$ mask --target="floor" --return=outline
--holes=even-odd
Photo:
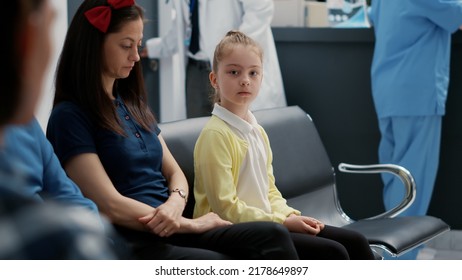
[[[417,260],[433,260],[431,259],[440,260],[462,260],[462,230],[452,230],[426,243],[425,247],[420,250],[417,256]]]

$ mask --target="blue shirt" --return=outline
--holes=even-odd
[[[451,35],[462,23],[462,1],[432,0],[373,0],[371,5],[370,18],[374,27],[376,40],[371,72],[373,96],[378,117],[405,116],[444,115],[445,107],[449,78],[449,70]]]
[[[78,187],[67,176],[54,152],[50,143],[46,138],[36,118],[28,124],[23,126],[9,126],[5,131],[5,147],[4,151],[5,155],[10,161],[14,161],[15,168],[23,173],[25,180],[23,186],[19,192],[26,197],[41,201],[48,199],[75,206],[81,206],[91,211],[95,214],[98,214],[96,205],[90,200],[84,197]]]
[[[121,99],[117,98],[115,102],[116,110],[126,135],[120,135],[99,126],[79,107],[75,103],[65,102],[59,104],[52,110],[47,129],[47,136],[54,147],[57,155],[63,165],[72,157],[84,153],[97,153],[109,177],[116,188],[121,194],[152,206],[157,207],[165,202],[168,198],[168,188],[166,180],[162,173],[162,147],[158,137],[160,130],[157,125],[153,125],[152,132],[144,129],[137,123],[128,111]]]
[[[81,207],[70,207],[70,204],[42,203],[33,198],[30,194],[23,191],[32,189],[26,179],[31,175],[17,168],[16,161],[11,159],[9,153],[2,147],[0,153],[0,260],[9,259],[15,260],[24,259],[45,259],[49,260],[72,259],[114,259],[118,257],[108,241],[104,228],[100,226],[100,220],[89,211]],[[93,247],[88,251],[88,243]],[[15,145],[20,146],[24,142],[20,142]],[[110,231],[112,237],[114,232]]]

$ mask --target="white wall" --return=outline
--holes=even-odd
[[[53,46],[54,50],[49,66],[46,70],[47,72],[46,77],[46,81],[42,90],[42,95],[40,103],[36,111],[36,116],[43,129],[47,128],[46,127],[47,123],[52,106],[53,99],[54,93],[54,78],[55,70],[58,58],[59,57],[66,33],[68,24],[67,11],[67,1],[59,0],[49,0],[54,6],[56,10],[56,15],[53,34]]]

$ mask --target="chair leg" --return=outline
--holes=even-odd
[[[371,248],[376,260],[382,260],[385,258],[380,254],[379,254],[375,248],[371,247]]]
[[[373,252],[377,259],[382,260],[383,260],[386,258],[388,259],[397,257],[397,255],[389,251],[388,248],[385,247],[380,245],[374,244],[370,244],[370,246]]]

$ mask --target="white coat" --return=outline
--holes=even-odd
[[[274,41],[271,29],[271,22],[274,10],[273,0],[199,0],[200,47],[201,51],[197,55],[203,59],[213,61],[213,54],[216,46],[229,30],[240,30],[258,42],[264,50],[263,73],[263,80],[259,95],[252,105],[252,110],[283,106],[287,106],[285,97],[284,88]],[[178,53],[180,57],[176,62],[184,64],[180,69],[184,70],[187,60],[187,51],[184,43],[186,27],[189,23],[189,0],[171,0],[172,7],[175,11],[170,30],[163,36],[147,40],[146,45],[149,58],[166,58]],[[175,103],[179,108],[173,108],[182,116],[186,115],[185,97],[179,99],[181,103]],[[184,93],[185,79],[185,71],[181,73],[174,73],[179,75],[179,80],[182,84],[181,92]],[[172,96],[171,92],[165,95]],[[164,96],[165,92],[160,95]]]

